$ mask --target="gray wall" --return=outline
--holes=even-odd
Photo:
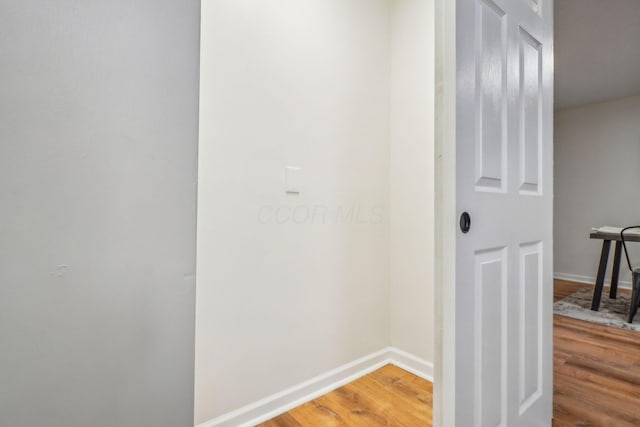
[[[196,0],[64,0],[48,1],[0,0],[0,426],[20,427],[129,426],[179,427],[193,425],[194,294],[198,83],[200,2]]]
[[[556,112],[555,117],[555,147],[554,250],[554,268],[557,277],[593,283],[597,270],[602,241],[589,240],[590,227],[607,225],[614,226],[636,225],[640,223],[640,95]],[[631,279],[625,263],[621,270],[621,280],[627,282]],[[631,245],[632,256],[637,260],[640,253],[638,245]],[[611,273],[607,272],[607,281]]]

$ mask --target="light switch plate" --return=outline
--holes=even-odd
[[[301,168],[292,166],[287,166],[285,169],[285,189],[286,193],[297,194],[301,192]]]

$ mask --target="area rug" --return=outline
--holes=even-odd
[[[570,295],[554,303],[554,314],[598,324],[636,331],[640,331],[640,312],[636,315],[632,324],[627,323],[630,300],[630,296],[618,294],[617,299],[610,299],[607,293],[603,292],[599,311],[593,311],[590,309],[593,295],[593,288],[585,288]]]

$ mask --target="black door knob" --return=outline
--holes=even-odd
[[[460,218],[460,228],[463,234],[464,233],[468,233],[470,229],[471,224],[471,220],[470,216],[467,212],[463,212]]]

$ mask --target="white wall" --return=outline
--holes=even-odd
[[[413,0],[216,0],[203,3],[201,110],[201,134],[199,158],[198,266],[196,372],[196,421],[202,423],[393,344],[427,361],[432,357],[433,183],[433,1]],[[303,183],[300,195],[284,194],[284,167],[301,166]]]
[[[0,8],[0,265],[0,426],[101,427],[185,427],[193,423],[193,398],[196,219],[196,188],[200,1],[195,0],[33,1],[2,1]]]
[[[558,111],[555,115],[555,143],[554,256],[555,272],[579,278],[592,278],[596,276],[602,241],[589,240],[590,227],[605,225],[619,226],[639,225],[640,219],[640,95],[604,103],[594,104],[578,108]],[[621,270],[621,280],[630,280],[627,266],[623,264]],[[611,261],[606,279],[610,280]]]
[[[432,0],[395,0],[393,4],[391,19],[391,137],[390,164],[390,237],[391,275],[390,286],[391,342],[393,346],[429,361],[433,361],[433,324],[434,210],[434,5]]]
[[[387,0],[277,0],[219,0],[203,2],[201,125],[199,189],[196,390],[196,422],[203,422],[389,345],[389,232],[388,223],[389,133],[389,8]],[[299,196],[284,193],[284,167],[301,166],[305,183]],[[354,216],[342,220],[340,209]]]

